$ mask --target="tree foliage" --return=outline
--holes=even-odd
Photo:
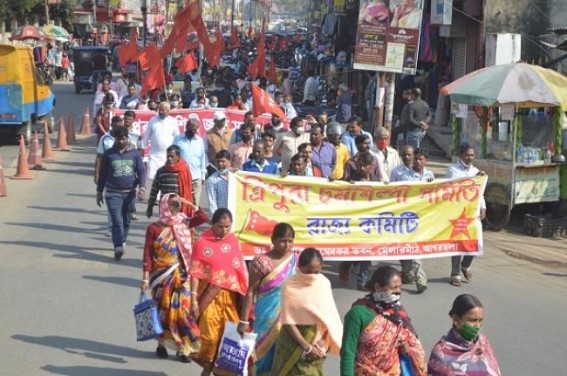
[[[32,24],[36,22],[42,25],[46,24],[45,5],[45,0],[0,0],[0,22],[7,22],[8,24],[15,20],[21,25],[27,23]],[[68,30],[72,30],[73,11],[76,6],[76,0],[61,0],[61,4],[52,4],[48,5],[50,15],[50,19],[63,26]]]

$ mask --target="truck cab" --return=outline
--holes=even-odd
[[[27,142],[31,139],[32,128],[35,123],[46,119],[51,125],[53,121],[55,101],[55,97],[43,79],[34,62],[33,52],[30,47],[22,46],[4,45],[0,44],[0,142],[9,143],[17,141],[22,134]]]

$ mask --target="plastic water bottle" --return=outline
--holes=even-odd
[[[522,164],[524,164],[525,160],[525,149],[522,143],[518,146],[517,153],[517,163]]]
[[[544,163],[547,164],[551,164],[552,154],[549,148],[548,148],[545,153],[544,158]]]

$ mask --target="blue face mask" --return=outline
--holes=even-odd
[[[161,113],[159,113],[159,118],[162,120],[166,118],[166,115]]]

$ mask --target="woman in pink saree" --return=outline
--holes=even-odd
[[[287,279],[295,273],[297,258],[292,252],[293,243],[295,235],[294,229],[288,223],[279,223],[274,228],[271,239],[273,246],[272,250],[255,258],[249,265],[249,289],[240,314],[241,320],[237,330],[242,334],[249,329],[249,319],[252,303],[256,297],[254,312],[253,331],[257,333],[258,337],[255,348],[255,362],[256,376],[269,375],[272,367],[274,351],[274,344],[279,335],[282,326],[280,317],[281,305],[281,290]]]

